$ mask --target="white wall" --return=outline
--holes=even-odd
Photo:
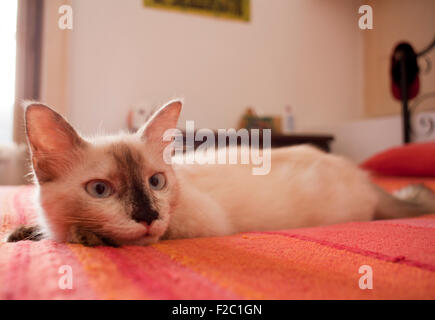
[[[328,131],[335,135],[335,140],[332,145],[332,150],[334,153],[346,156],[357,163],[364,161],[374,154],[392,147],[402,144],[402,133],[401,120],[399,116],[387,116],[387,117],[365,120],[359,120],[331,126]]]
[[[393,147],[399,146],[403,144],[403,134],[402,117],[397,115],[395,116],[390,116],[352,121],[330,126],[327,131],[335,135],[335,140],[332,145],[332,152],[343,155],[359,163],[367,159],[376,153],[380,152]],[[435,125],[435,112],[421,112],[412,119],[412,125],[415,130],[415,134],[412,141],[418,142],[435,141],[435,130],[431,131],[429,121],[431,121],[433,126]]]
[[[252,105],[268,114],[280,114],[285,104],[291,104],[294,108],[297,128],[301,131],[311,130],[322,131],[330,124],[360,118],[363,110],[362,81],[363,67],[362,32],[357,27],[359,0],[251,0],[252,15],[249,23],[144,8],[141,0],[72,0],[74,15],[74,29],[71,35],[70,95],[69,118],[83,133],[90,134],[103,126],[108,132],[124,128],[127,111],[130,105],[145,100],[155,105],[175,96],[184,97],[186,102],[182,120],[194,119],[198,127],[223,128],[236,126],[238,120],[247,105]]]

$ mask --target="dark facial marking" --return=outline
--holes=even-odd
[[[119,196],[122,198],[132,206],[132,211],[131,215],[134,220],[138,222],[145,222],[149,225],[158,218],[158,212],[152,209],[150,199],[145,191],[142,176],[143,159],[139,152],[134,152],[127,146],[123,144],[118,144],[113,150],[113,155],[117,164],[119,173],[121,176],[121,183],[125,186]]]
[[[23,240],[39,241],[43,238],[43,234],[38,226],[21,226],[17,228],[7,237],[7,242],[17,242]]]

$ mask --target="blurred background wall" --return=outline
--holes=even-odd
[[[392,51],[399,42],[406,41],[411,43],[417,52],[423,49],[435,38],[435,0],[369,0],[361,2],[371,5],[373,9],[374,23],[373,29],[369,31],[362,31],[364,52],[363,57],[363,95],[364,111],[362,119],[355,121],[346,121],[330,127],[329,131],[335,133],[336,139],[333,147],[335,152],[346,155],[359,162],[380,151],[402,144],[402,128],[401,105],[399,101],[393,99],[391,92],[390,67]],[[435,72],[425,73],[426,65],[420,58],[420,95],[435,91]],[[429,115],[435,120],[435,98],[425,100],[417,109],[426,112],[432,110]],[[423,132],[419,132],[416,141],[435,140],[435,135],[424,135],[425,128],[423,126]],[[428,54],[431,61],[435,61],[435,49]],[[413,121],[418,121],[420,117],[415,117]]]
[[[198,126],[212,128],[224,128],[235,126],[246,106],[250,105],[269,114],[280,114],[286,104],[293,105],[298,130],[311,130],[329,123],[360,118],[363,112],[363,68],[363,35],[356,22],[358,18],[357,1],[285,0],[251,0],[251,22],[247,23],[144,8],[141,1],[97,0],[87,1],[71,0],[74,11],[74,29],[71,33],[70,56],[70,119],[85,133],[92,133],[99,124],[111,131],[125,126],[125,108],[144,99],[153,104],[159,104],[176,95],[187,98],[182,120],[195,119]]]
[[[380,1],[340,0],[251,0],[251,19],[248,23],[161,10],[145,8],[141,0],[71,0],[67,1],[51,0],[44,8],[47,19],[44,23],[45,43],[45,77],[42,84],[44,101],[58,107],[83,134],[92,134],[102,129],[111,133],[125,128],[128,110],[134,105],[144,103],[155,107],[174,97],[185,97],[185,106],[180,125],[186,120],[195,120],[196,127],[219,128],[235,127],[246,106],[252,106],[266,114],[281,114],[286,104],[293,107],[297,132],[331,133],[335,135],[333,151],[360,161],[376,152],[401,143],[402,137],[399,102],[393,100],[390,93],[389,66],[391,52],[398,41],[408,40],[419,50],[432,40],[435,33],[435,0],[384,0]],[[358,7],[366,3],[372,5],[374,12],[374,30],[360,30],[358,26]],[[58,30],[57,23],[59,6],[66,3],[72,6],[74,15],[73,30]],[[422,92],[435,89],[435,73],[422,76]],[[433,108],[433,99],[426,105]]]
[[[366,2],[372,6],[375,16],[375,24],[373,30],[364,34],[364,65],[365,105],[366,115],[370,117],[397,114],[400,110],[396,101],[391,94],[384,94],[390,91],[390,66],[392,49],[399,42],[405,40],[410,41],[417,52],[423,50],[435,36],[435,0],[417,0],[413,1],[405,0],[370,0]],[[435,72],[425,73],[426,64],[420,61],[421,75],[421,93],[435,90]],[[435,62],[435,49],[429,53],[430,60]]]

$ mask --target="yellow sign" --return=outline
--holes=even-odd
[[[250,17],[250,0],[144,0],[144,6],[149,7],[173,10],[209,15],[221,18],[226,18],[249,21]]]

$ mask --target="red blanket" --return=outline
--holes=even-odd
[[[164,241],[149,247],[133,247],[113,248],[107,247],[89,248],[79,245],[61,244],[46,240],[36,242],[0,243],[0,299],[294,299],[406,299],[410,298],[435,299],[435,214],[419,218],[344,224],[332,226],[271,232],[253,232],[226,237],[168,241]],[[0,192],[0,235],[4,235],[17,225],[25,223],[35,213],[30,201],[32,187],[1,187]],[[410,182],[419,182],[423,179],[375,178],[375,181],[387,189],[392,190]],[[427,179],[426,183],[435,189],[435,181]]]

